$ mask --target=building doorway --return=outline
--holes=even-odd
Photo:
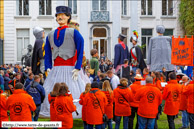
[[[93,49],[97,49],[98,51],[99,57],[103,52],[104,54],[107,58],[108,53],[107,44],[108,43],[107,40],[107,32],[106,28],[94,28],[93,30],[92,43],[92,47]]]

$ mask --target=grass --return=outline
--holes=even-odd
[[[167,118],[166,114],[162,113],[162,115],[161,115],[159,120],[157,121],[158,125],[158,129],[166,129],[170,128],[168,126]],[[83,126],[82,120],[80,119],[74,119],[73,124],[74,124],[73,129],[84,129]],[[179,115],[179,117],[175,119],[175,123],[176,129],[180,128],[182,126],[181,115]],[[39,118],[39,121],[50,121],[50,119],[47,119]],[[120,129],[123,129],[123,123],[121,119]],[[136,123],[136,119],[135,117],[134,124],[135,125]],[[113,129],[114,129],[115,125],[114,123],[113,125]],[[42,129],[41,127],[40,129]]]

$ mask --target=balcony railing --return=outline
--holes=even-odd
[[[109,11],[91,11],[91,21],[94,22],[108,22],[109,20]]]

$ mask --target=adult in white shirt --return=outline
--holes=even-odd
[[[110,70],[107,71],[107,75],[110,79],[110,83],[112,84],[113,91],[116,87],[117,89],[118,84],[120,84],[119,77],[117,75],[113,74],[114,73]]]
[[[179,73],[182,73],[182,71],[178,65],[177,68],[177,72],[176,70],[177,74]]]

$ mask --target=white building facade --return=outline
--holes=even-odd
[[[56,6],[63,5],[68,6],[72,8],[72,19],[77,21],[80,25],[80,32],[84,38],[84,48],[87,58],[90,59],[90,50],[94,48],[98,49],[99,54],[103,52],[110,60],[114,60],[114,47],[118,42],[117,36],[121,33],[126,34],[127,38],[124,42],[130,47],[132,46],[129,39],[133,33],[132,31],[135,30],[139,33],[138,44],[146,47],[143,48],[144,58],[146,59],[147,51],[149,40],[152,36],[157,36],[156,29],[156,25],[164,25],[166,29],[165,35],[169,35],[170,36],[175,35],[175,37],[179,35],[183,35],[178,19],[178,12],[179,0],[161,0],[157,1],[153,0],[145,0],[133,1],[123,0],[119,1],[101,0],[82,1],[74,0],[59,1],[53,0],[18,0],[16,1],[4,1],[4,63],[20,63],[22,55],[26,53],[26,49],[29,43],[30,44],[34,45],[35,39],[33,35],[33,27],[38,26],[43,27],[47,35],[49,31],[56,29],[58,26],[55,16],[55,10]]]

